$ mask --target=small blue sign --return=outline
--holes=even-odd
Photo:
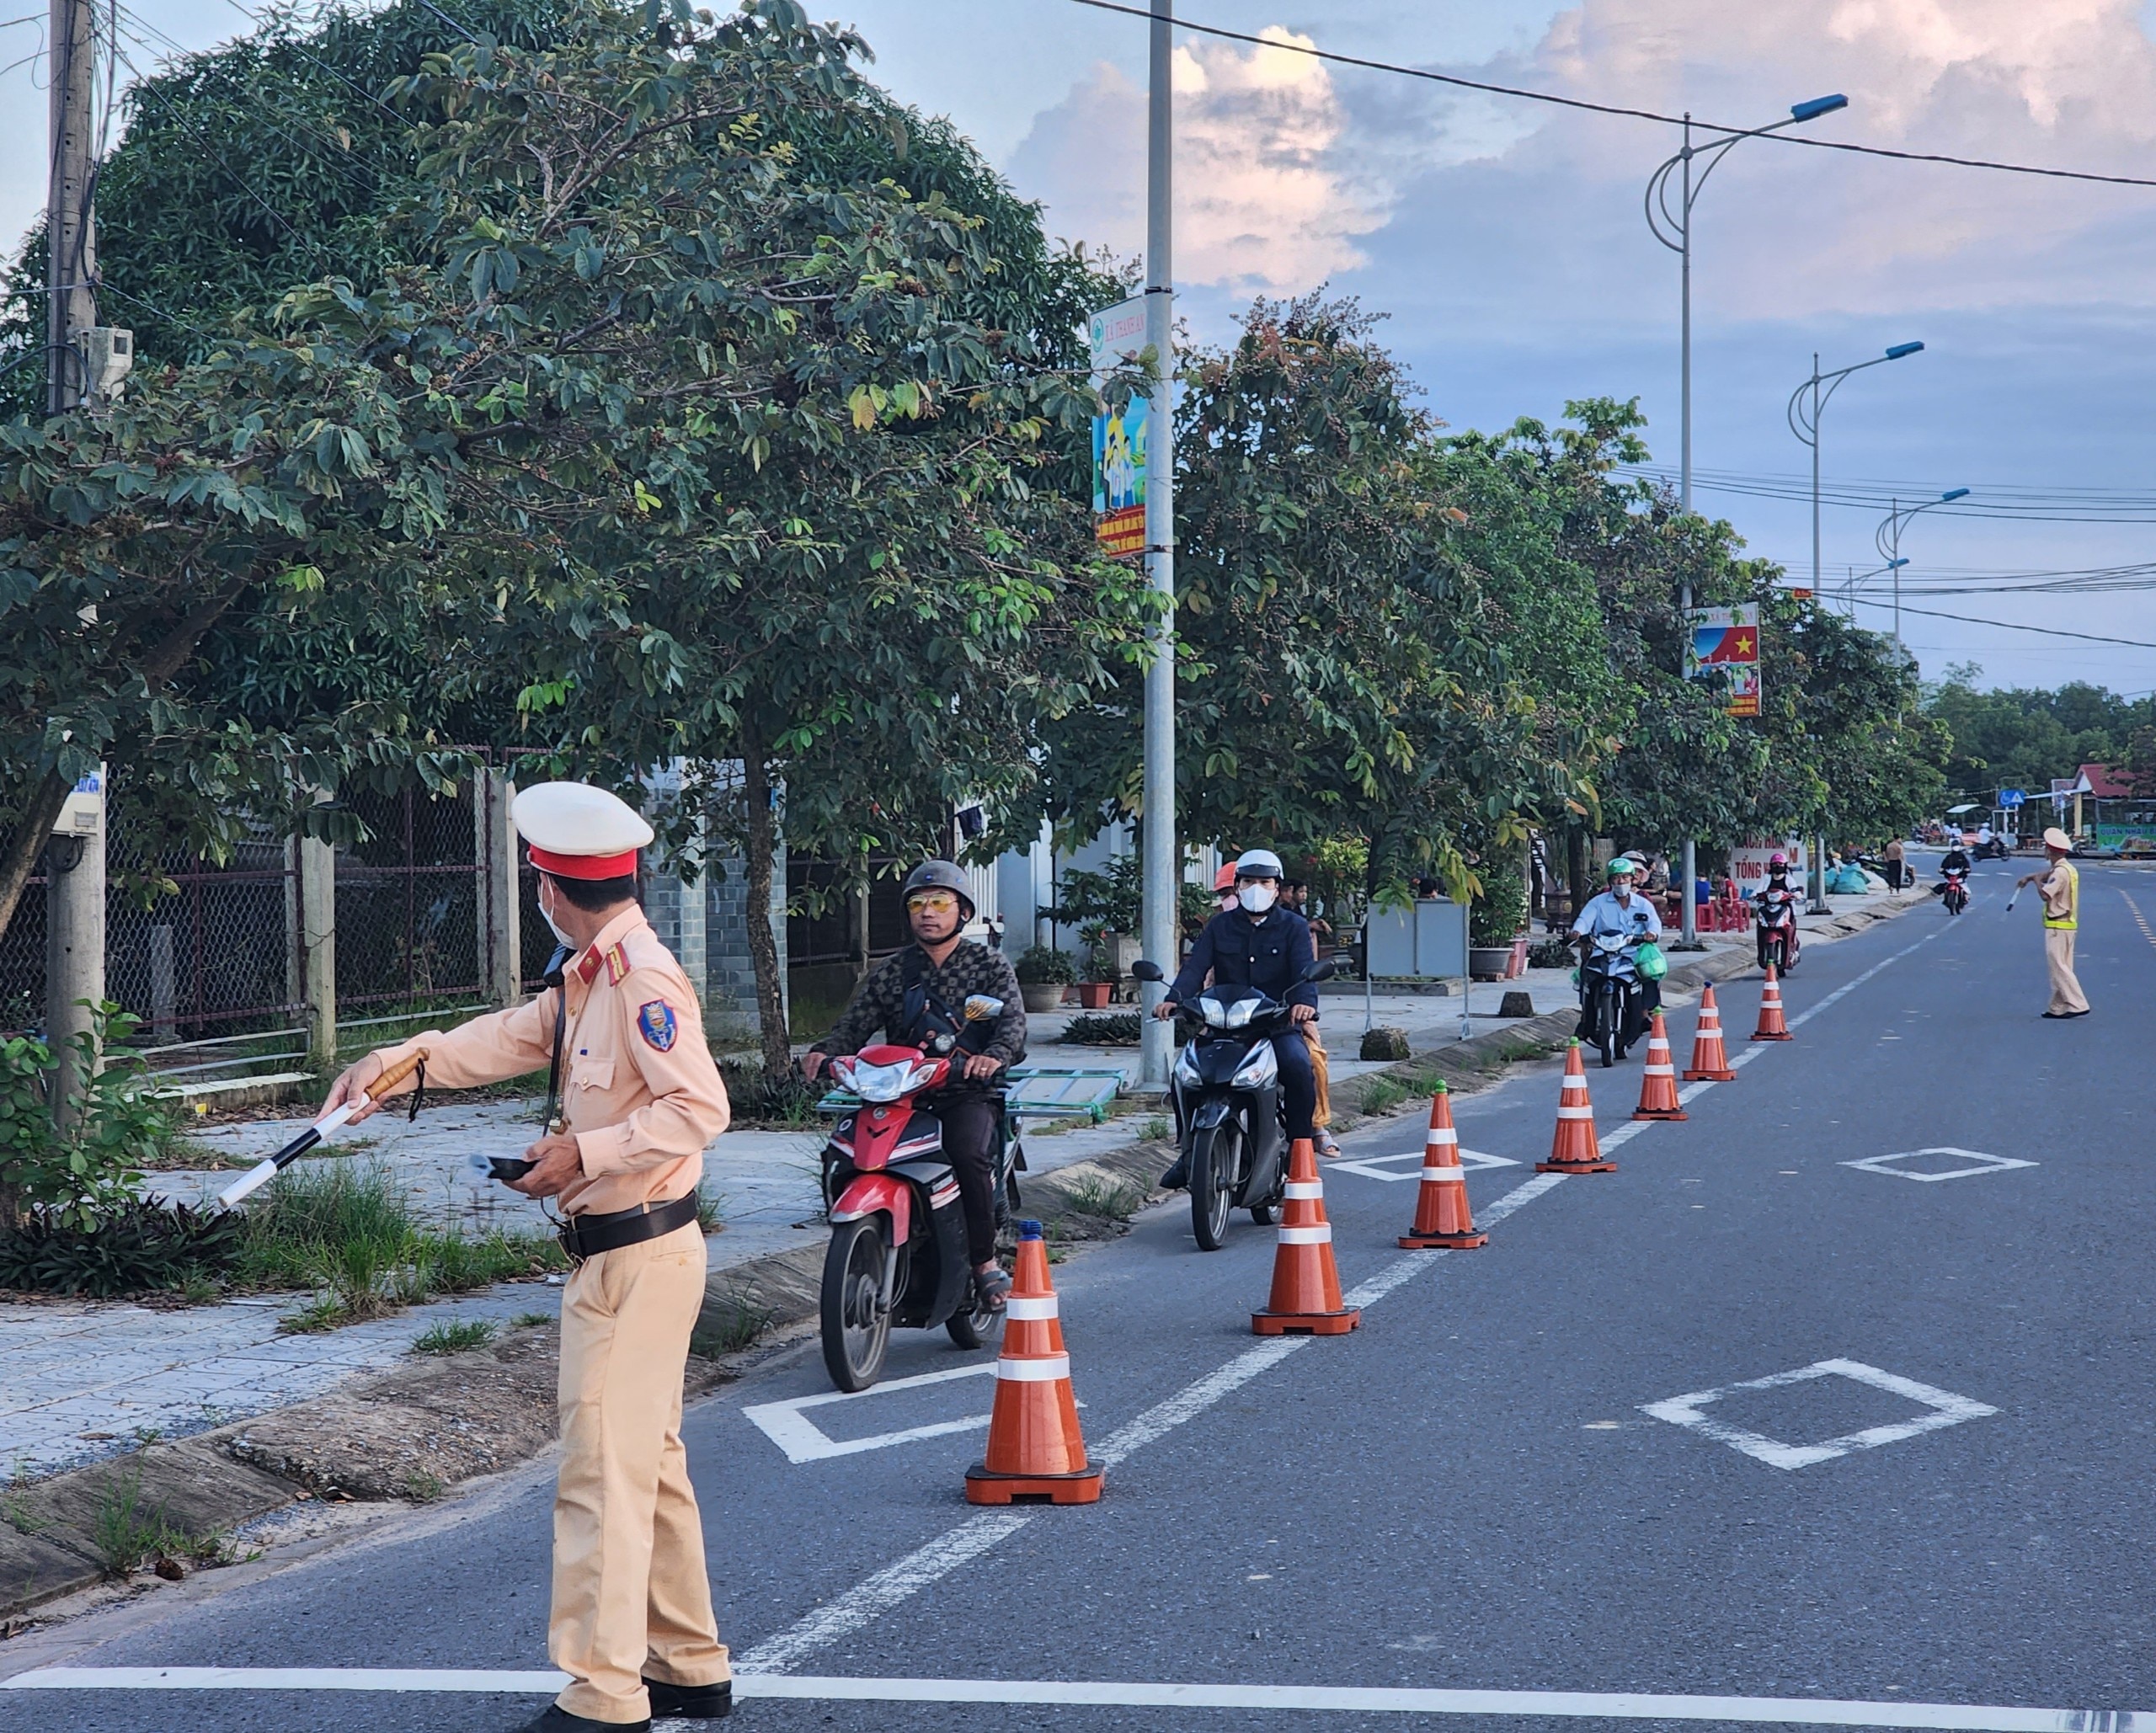
[[[2025,792],[2019,789],[2002,789],[1998,792],[1997,806],[2003,809],[2013,809],[2021,808],[2026,800]]]

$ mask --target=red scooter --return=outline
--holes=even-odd
[[[822,1151],[822,1186],[833,1230],[825,1263],[819,1302],[825,1363],[836,1388],[850,1392],[869,1389],[881,1375],[892,1326],[945,1330],[958,1348],[975,1350],[996,1340],[1005,1314],[977,1304],[957,1176],[942,1153],[943,1128],[933,1103],[921,1100],[942,1086],[968,1053],[968,1036],[992,1028],[1002,1002],[978,994],[966,1002],[966,1029],[931,1035],[942,1053],[909,1046],[878,1045],[830,1061],[830,1072],[839,1090],[821,1104],[841,1116]],[[1015,1174],[1025,1166],[1022,1145],[1006,1112],[1001,1117],[995,1174],[999,1229],[1019,1207]]]
[[[1801,952],[1797,920],[1799,893],[1790,887],[1768,885],[1757,893],[1754,898],[1758,965],[1764,969],[1772,962],[1779,975],[1787,976],[1796,965]]]

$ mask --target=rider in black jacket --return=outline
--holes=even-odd
[[[1216,986],[1250,986],[1291,1007],[1295,1026],[1273,1038],[1289,1138],[1315,1138],[1315,1077],[1300,1026],[1317,1020],[1317,988],[1300,978],[1315,957],[1310,926],[1301,916],[1278,905],[1283,866],[1277,856],[1267,850],[1246,851],[1235,864],[1238,906],[1214,918],[1200,933],[1188,957],[1154,1014],[1164,1019],[1173,1016],[1179,1004],[1202,991],[1209,971]],[[1180,1157],[1161,1181],[1171,1190],[1187,1184],[1187,1164]]]

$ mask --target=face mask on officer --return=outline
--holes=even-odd
[[[560,926],[555,918],[554,909],[548,901],[550,892],[558,896],[559,893],[553,893],[551,881],[542,875],[540,881],[537,903],[542,917],[560,945],[574,948],[575,941]]]
[[[1255,914],[1262,914],[1273,906],[1278,896],[1278,888],[1275,882],[1268,880],[1248,880],[1238,885],[1237,898],[1244,909]]]

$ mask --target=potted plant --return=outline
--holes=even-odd
[[[1029,1014],[1053,1011],[1061,1005],[1066,989],[1075,981],[1076,968],[1068,952],[1038,944],[1028,947],[1014,960],[1014,971],[1021,986],[1025,1009]]]
[[[1118,978],[1108,936],[1095,926],[1081,930],[1087,942],[1087,978],[1075,984],[1081,1007],[1090,1011],[1106,1009],[1113,1000]]]
[[[1490,862],[1481,894],[1470,907],[1469,973],[1476,979],[1495,980],[1513,978],[1524,968],[1524,946],[1521,937],[1527,921],[1527,893],[1524,876],[1510,861],[1502,859]]]
[[[1139,861],[1134,856],[1112,861],[1103,873],[1075,869],[1065,872],[1057,906],[1048,912],[1054,920],[1075,925],[1087,943],[1090,978],[1075,984],[1081,1006],[1090,1010],[1105,1009],[1112,1000],[1116,984],[1127,973],[1118,953],[1127,947],[1132,961],[1139,955],[1136,941],[1126,936],[1139,929],[1142,901]]]

